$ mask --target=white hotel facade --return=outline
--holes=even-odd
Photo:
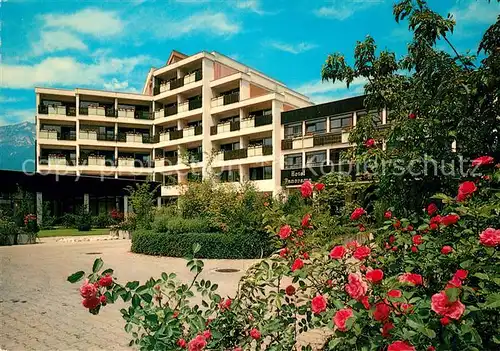
[[[332,164],[330,148],[337,149],[348,146],[344,128],[355,124],[357,112],[344,110],[361,110],[360,101],[335,107],[316,109],[307,97],[288,88],[283,84],[255,70],[217,52],[202,52],[189,56],[173,51],[164,67],[150,70],[140,94],[113,92],[85,89],[66,90],[50,88],[36,88],[36,168],[38,173],[51,173],[85,175],[96,175],[119,178],[151,179],[162,183],[161,196],[166,197],[178,195],[182,184],[189,180],[199,180],[211,173],[218,175],[221,182],[252,181],[260,191],[277,193],[284,183],[282,176],[294,168],[304,168],[317,163]],[[338,112],[336,116],[322,116],[321,111]],[[336,123],[340,120],[342,129],[331,132]],[[322,150],[326,156],[321,159]]]

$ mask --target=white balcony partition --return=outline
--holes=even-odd
[[[48,114],[65,115],[66,115],[66,106],[48,106]]]
[[[45,130],[40,130],[39,135],[40,139],[46,139],[57,140],[58,138],[58,136],[57,131]]]
[[[161,118],[164,117],[164,109],[159,109],[161,110],[155,111],[155,119]]]
[[[248,119],[243,119],[240,125],[241,129],[248,128],[253,128],[255,125],[255,119],[253,118],[246,118]]]
[[[223,96],[222,96],[215,98],[211,100],[211,107],[215,107],[222,106],[223,104]]]
[[[123,158],[119,158],[118,161],[118,166],[125,167],[134,167],[134,161],[133,159]]]
[[[51,166],[66,166],[67,162],[65,157],[53,156],[49,156],[48,159],[48,165]]]
[[[248,149],[248,157],[261,156],[263,155],[263,150],[262,146],[249,146]]]
[[[183,137],[194,136],[195,134],[195,128],[193,127],[188,127],[183,129]]]
[[[186,112],[189,111],[189,103],[187,102],[183,102],[178,105],[178,113]]]
[[[349,141],[349,137],[350,133],[348,132],[344,132],[342,133],[341,142],[344,143],[348,143]]]
[[[184,76],[184,85],[188,85],[187,84],[195,82],[195,73],[194,73]]]
[[[167,91],[171,90],[170,89],[170,82],[164,82],[160,84],[160,93]]]
[[[160,141],[169,141],[170,139],[170,134],[168,133],[162,133],[161,135],[160,133],[159,140]]]
[[[227,123],[222,123],[217,125],[217,134],[219,134],[223,133],[230,132],[230,122],[225,122]]]

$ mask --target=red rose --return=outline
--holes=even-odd
[[[384,303],[385,302],[380,302],[375,305],[375,309],[373,313],[374,319],[381,322],[386,321],[389,317],[391,310],[390,306]]]
[[[325,188],[325,184],[321,183],[317,183],[317,185],[316,183],[314,187],[317,191],[321,191]]]
[[[303,230],[299,229],[296,233],[298,237],[302,237],[304,233]]]
[[[289,249],[287,248],[282,248],[279,252],[280,257],[284,258],[285,257],[286,257],[289,252]]]
[[[462,281],[458,278],[454,276],[447,284],[446,286],[447,290],[449,288],[460,288],[462,285]]]
[[[205,339],[208,340],[212,337],[212,335],[210,331],[211,330],[204,330],[202,334]]]
[[[387,351],[416,351],[415,347],[408,343],[403,341],[396,341],[389,345]]]
[[[366,283],[359,274],[355,273],[351,273],[348,277],[348,283],[345,287],[346,292],[348,293],[351,298],[358,300],[365,296],[367,291],[368,287]]]
[[[93,297],[84,298],[82,302],[82,305],[86,308],[90,309],[94,309],[98,307],[100,304],[100,299],[95,296],[91,296]]]
[[[438,208],[436,204],[434,203],[430,203],[427,208],[427,212],[429,216],[431,216],[438,211]]]
[[[392,217],[392,212],[390,211],[386,211],[384,215],[384,218],[389,219],[393,218]]]
[[[450,246],[446,245],[447,246],[443,246],[441,250],[441,253],[446,255],[452,252],[453,250],[454,249]]]
[[[392,251],[394,251],[394,252],[398,250],[398,248],[399,247],[396,246],[392,247]]]
[[[251,328],[250,334],[251,338],[255,339],[256,340],[260,339],[261,338],[261,334],[259,330],[255,328],[253,328],[252,330]]]
[[[457,320],[461,317],[465,309],[465,307],[458,299],[454,302],[450,302],[444,290],[439,293],[435,294],[431,297],[431,309],[438,314],[442,316]]]
[[[417,253],[418,252],[418,248],[415,246],[414,245],[411,249],[411,250],[413,253]]]
[[[414,113],[410,113],[408,117],[410,118],[408,119],[415,119],[416,118],[416,114]]]
[[[347,330],[346,327],[346,323],[348,319],[353,317],[353,313],[352,309],[348,308],[344,308],[336,312],[333,318],[333,321],[338,330],[345,332]]]
[[[326,282],[326,283],[328,287],[332,287],[333,285],[333,280],[332,279],[328,279]]]
[[[412,225],[408,225],[406,229],[408,231],[413,231],[414,227]]]
[[[421,275],[413,273],[404,273],[398,278],[401,283],[408,283],[412,285],[421,285],[423,284],[423,280]]]
[[[313,187],[312,183],[308,180],[301,185],[300,189],[302,197],[305,198],[311,197],[311,196],[313,193]]]
[[[342,259],[345,255],[347,250],[343,247],[345,246],[335,246],[331,251],[329,256],[333,259]]]
[[[374,146],[375,144],[375,140],[372,138],[369,139],[364,142],[365,147],[370,148]]]
[[[228,299],[223,299],[219,304],[219,308],[223,311],[229,309],[231,307],[232,301],[229,297]]]
[[[494,158],[490,156],[482,156],[477,158],[472,161],[472,166],[483,166],[490,165],[494,163]]]
[[[179,316],[180,312],[177,310],[173,312],[173,318],[177,318]],[[209,323],[208,321],[207,324]]]
[[[401,223],[400,220],[396,220],[393,224],[393,226],[395,229],[399,229],[401,227]]]
[[[448,325],[451,322],[449,318],[447,317],[443,317],[440,319],[440,323],[444,326]]]
[[[362,216],[367,213],[366,212],[363,208],[356,208],[352,213],[350,217],[350,219],[354,221],[357,220]]]
[[[294,262],[291,268],[291,271],[294,272],[295,270],[299,270],[303,268],[304,264],[302,260],[299,258],[297,258]]]
[[[410,312],[413,308],[413,305],[406,303],[402,303],[400,306],[401,311],[406,314],[406,313]]]
[[[421,245],[423,242],[422,236],[420,235],[415,235],[412,237],[412,241],[414,245]]]
[[[459,186],[457,199],[460,203],[461,202],[465,200],[473,194],[477,189],[477,188],[474,182],[470,181],[466,181],[462,183]]]
[[[86,279],[84,283],[80,288],[80,293],[83,298],[87,299],[95,297],[97,293],[97,287],[93,284],[89,283],[88,279]]]
[[[295,294],[296,290],[294,286],[292,285],[290,285],[286,287],[285,291],[286,295],[291,296],[293,296]]]
[[[488,228],[487,228],[479,235],[481,244],[488,247],[495,247],[500,245],[500,229]]]
[[[436,230],[438,229],[438,225],[435,223],[430,223],[429,228],[431,230]]]
[[[370,256],[371,250],[369,247],[365,246],[361,246],[354,251],[353,257],[359,260],[361,260],[365,259]]]
[[[454,214],[449,214],[447,215],[442,217],[441,220],[441,224],[445,226],[449,226],[457,223],[460,218],[458,215]]]
[[[285,225],[281,227],[279,231],[279,235],[280,239],[286,239],[291,236],[292,231],[291,227],[289,225]]]
[[[467,270],[459,269],[455,272],[454,276],[458,279],[463,280],[465,280],[466,279],[468,275],[468,271]]]
[[[378,283],[383,280],[384,275],[383,271],[379,269],[374,269],[374,270],[367,272],[366,275],[367,280],[371,282],[372,283]]]
[[[113,277],[112,279],[111,275],[107,274],[107,275],[101,278],[100,278],[98,282],[99,286],[104,287],[108,287],[112,285],[113,283]]]
[[[428,347],[427,350],[428,351],[435,351],[436,350],[434,346],[433,347],[432,345]]]
[[[104,305],[106,304],[107,300],[106,296],[105,295],[101,295],[99,298],[99,302]]]
[[[305,251],[302,255],[303,259],[308,260],[310,257],[308,253],[306,252]]]
[[[395,236],[394,235],[390,235],[389,240],[389,241],[392,245],[396,240]]]
[[[310,226],[311,215],[309,214],[305,214],[302,220],[301,225],[304,229],[305,228]]]
[[[360,301],[367,310],[370,309],[370,305],[368,296],[363,296]]]
[[[188,343],[188,347],[189,351],[201,351],[205,348],[207,344],[206,340],[202,335],[198,335]]]
[[[311,302],[311,308],[314,314],[318,314],[324,311],[326,311],[327,303],[326,299],[321,295],[317,295],[319,296],[314,297]]]
[[[177,342],[177,346],[179,346],[181,348],[185,348],[187,343],[186,342],[185,340],[181,338],[181,340],[180,338]]]
[[[391,298],[400,298],[402,297],[402,293],[401,291],[396,289],[391,289],[393,290],[388,291],[387,296]]]
[[[390,330],[394,329],[394,325],[390,322],[385,322],[382,328],[382,336],[385,338],[389,338],[390,336]]]

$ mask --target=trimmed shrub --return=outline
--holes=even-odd
[[[213,232],[211,233],[184,233],[178,234],[162,233],[145,230],[135,231],[132,237],[132,244],[131,251],[137,253],[175,257],[186,257],[192,253],[193,244],[197,243],[201,245],[201,249],[196,256],[200,258],[223,259],[235,259],[258,258],[268,253],[268,246],[265,241],[261,240],[255,236],[241,234]]]
[[[108,227],[113,224],[113,220],[109,214],[104,212],[100,212],[99,215],[92,217],[92,226],[96,228],[104,228]]]
[[[77,217],[75,214],[71,213],[65,213],[60,217],[60,221],[62,225],[66,228],[76,228],[76,225]]]
[[[19,229],[15,222],[8,219],[0,219],[0,246],[7,245],[11,245],[16,241],[15,238],[18,234],[19,233]]]
[[[191,233],[205,233],[217,231],[211,224],[207,219],[201,218],[191,218],[169,217],[163,216],[158,218],[157,218],[153,224],[153,228],[155,232],[164,233],[174,234]]]

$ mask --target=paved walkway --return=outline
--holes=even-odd
[[[144,281],[152,276],[158,277],[162,271],[173,272],[187,281],[193,276],[186,267],[184,259],[154,257],[133,254],[129,252],[130,240],[72,242],[57,242],[55,238],[46,238],[41,244],[21,246],[0,247],[0,349],[11,350],[128,350],[129,335],[123,330],[124,324],[119,309],[123,307],[123,303],[108,306],[97,316],[90,315],[82,306],[78,291],[79,284],[69,284],[66,280],[68,275],[78,270],[90,271],[94,259],[101,256],[106,266],[115,269],[115,277],[122,283],[131,280]],[[233,295],[237,288],[237,284],[244,271],[256,261],[252,260],[206,260],[203,278],[215,281],[219,284],[219,294],[224,295]],[[240,273],[215,273],[216,268],[240,268]]]

